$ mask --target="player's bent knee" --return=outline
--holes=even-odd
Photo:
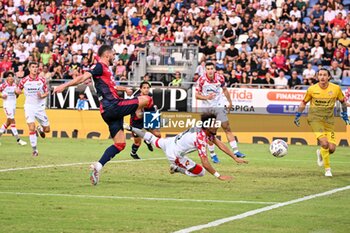
[[[329,149],[329,144],[326,140],[325,142],[322,142],[320,143],[322,148],[327,149]]]
[[[205,168],[204,170],[203,167],[200,165],[196,164],[196,166],[192,168],[190,172],[195,175],[198,176],[204,176],[205,172]]]
[[[320,146],[325,149],[328,149],[329,147],[329,143],[327,139],[325,138],[321,138],[323,139],[319,139]]]
[[[141,146],[141,140],[134,140],[134,145],[138,146],[137,147]]]
[[[145,97],[147,100],[146,108],[150,108],[153,107],[154,103],[153,102],[153,98],[150,96],[145,96]]]
[[[329,144],[329,153],[331,154],[335,152],[336,148],[337,147],[333,144]]]
[[[120,151],[124,150],[126,146],[126,143],[115,143],[114,146]]]

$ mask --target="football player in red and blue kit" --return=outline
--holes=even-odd
[[[123,120],[124,116],[136,113],[137,116],[142,117],[143,108],[149,108],[153,106],[153,99],[149,96],[140,96],[130,99],[124,99],[117,95],[117,91],[123,91],[130,95],[132,94],[132,90],[129,88],[121,86],[116,86],[113,80],[113,75],[109,68],[109,66],[113,64],[114,56],[114,52],[111,46],[103,45],[98,50],[99,61],[92,70],[74,78],[74,79],[55,88],[54,93],[62,93],[67,87],[74,86],[84,82],[88,79],[92,78],[100,103],[100,110],[102,118],[107,124],[109,128],[110,134],[114,142],[114,144],[107,148],[98,162],[93,163],[90,167],[90,179],[92,184],[95,185],[99,182],[99,174],[103,166],[117,154],[121,152],[126,147],[126,138],[123,129]]]

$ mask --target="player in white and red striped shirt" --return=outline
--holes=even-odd
[[[192,177],[205,175],[205,170],[221,180],[231,180],[232,176],[221,176],[210,164],[207,157],[207,146],[208,142],[211,142],[219,147],[219,149],[228,155],[238,163],[248,163],[248,162],[234,155],[234,153],[223,143],[216,137],[216,135],[218,128],[215,123],[216,122],[216,118],[215,114],[205,113],[201,115],[202,128],[193,127],[181,133],[174,137],[164,138],[158,138],[149,132],[144,132],[140,129],[124,124],[124,129],[131,131],[138,136],[150,142],[158,148],[162,149],[166,155],[170,163],[170,173],[180,172],[181,173]],[[202,165],[196,164],[193,160],[189,159],[186,155],[197,150],[201,161]]]
[[[211,112],[215,114],[218,121],[221,121],[221,125],[223,129],[226,134],[228,141],[233,150],[234,154],[238,157],[245,157],[245,155],[238,150],[238,146],[234,136],[231,130],[227,115],[232,107],[232,103],[231,98],[227,89],[224,77],[216,72],[215,71],[215,65],[211,62],[206,63],[206,70],[205,74],[200,77],[197,81],[196,98],[203,101],[203,107],[205,112]],[[208,146],[212,159],[215,164],[219,162],[214,150],[216,146],[209,142]],[[227,100],[228,104],[226,105],[225,99]]]
[[[50,127],[49,123],[48,118],[45,111],[46,103],[46,98],[49,94],[48,89],[45,78],[39,77],[38,74],[38,64],[35,62],[30,62],[28,66],[30,74],[22,79],[18,85],[17,94],[21,94],[23,89],[26,98],[24,106],[26,120],[28,125],[30,142],[33,149],[32,156],[38,156],[36,130],[35,123],[36,119],[40,124],[37,128],[39,135],[44,138],[46,133],[50,132]]]
[[[19,138],[17,129],[16,128],[15,116],[16,104],[17,95],[15,93],[17,86],[15,82],[14,73],[10,72],[6,72],[4,75],[5,80],[6,79],[4,83],[0,85],[0,90],[1,96],[0,96],[3,100],[3,106],[7,119],[5,123],[1,126],[0,131],[0,138],[9,126],[10,126],[14,137],[16,138],[18,144],[23,146],[27,144],[27,143]]]

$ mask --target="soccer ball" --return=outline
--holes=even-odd
[[[270,146],[270,151],[273,156],[278,157],[284,157],[288,152],[288,144],[284,141],[280,139],[277,139],[273,141]]]

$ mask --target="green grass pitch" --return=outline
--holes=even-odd
[[[102,173],[99,185],[91,186],[88,174],[88,164],[99,159],[105,148],[111,144],[111,140],[39,139],[38,146],[40,155],[36,158],[31,157],[31,146],[19,147],[13,137],[2,137],[0,151],[0,170],[16,168],[79,163],[84,164],[78,165],[0,172],[0,232],[171,232],[221,219],[271,205],[269,202],[283,202],[349,185],[350,181],[350,156],[348,148],[339,148],[331,158],[333,178],[323,177],[323,170],[316,165],[315,146],[290,146],[288,155],[283,158],[275,158],[269,154],[267,145],[256,145],[240,144],[240,150],[247,154],[248,165],[237,165],[228,156],[218,153],[221,163],[212,165],[222,174],[233,175],[235,179],[229,182],[221,182],[208,173],[202,178],[193,178],[178,174],[170,175],[168,171],[168,163],[162,151],[157,149],[152,153],[143,145],[138,152],[144,161],[133,161],[129,155],[131,144],[129,140],[125,151],[115,157],[113,161],[131,160],[124,162],[116,162],[107,164]],[[201,232],[273,232],[324,232],[350,232],[350,190],[294,204],[200,231]],[[193,152],[190,156],[194,161],[199,161],[197,154]],[[237,203],[228,201],[250,201],[253,203]],[[221,202],[210,202],[205,200],[217,200]]]

